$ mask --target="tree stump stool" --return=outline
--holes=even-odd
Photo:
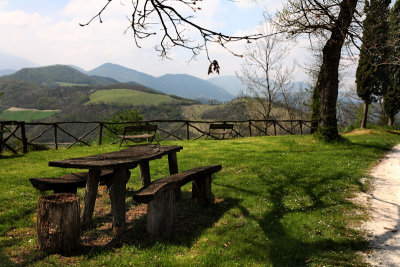
[[[70,253],[77,248],[80,236],[80,214],[79,197],[74,194],[68,193],[58,194],[39,196],[37,222],[37,242],[40,250],[50,253],[59,253],[64,255]]]

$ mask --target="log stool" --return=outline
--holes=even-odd
[[[77,248],[80,236],[80,214],[79,197],[71,193],[63,193],[59,194],[39,196],[37,222],[37,242],[40,250],[50,253],[59,253],[64,255],[70,253]]]

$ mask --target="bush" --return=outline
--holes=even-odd
[[[134,108],[131,109],[122,111],[119,111],[112,114],[110,119],[107,121],[111,123],[126,122],[131,122],[142,121],[144,117],[140,114],[138,109]],[[134,125],[134,123],[129,123],[125,124],[109,124],[105,125],[113,132],[107,131],[104,137],[104,141],[107,142],[115,142],[119,140],[119,138],[114,134],[122,135],[124,130],[124,126],[129,125]]]

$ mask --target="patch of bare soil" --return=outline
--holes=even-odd
[[[373,177],[371,193],[360,194],[357,198],[357,202],[366,206],[370,214],[370,220],[362,225],[361,229],[365,231],[370,244],[370,252],[365,254],[367,262],[374,266],[400,266],[400,145],[396,145],[385,157],[378,165],[373,168],[371,175]]]

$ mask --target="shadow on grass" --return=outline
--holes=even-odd
[[[5,155],[1,155],[0,153],[0,159],[13,159],[23,157],[23,155],[19,154]]]
[[[205,208],[195,204],[183,194],[183,199],[174,205],[174,219],[172,233],[169,238],[155,238],[148,234],[146,230],[146,216],[144,211],[139,217],[128,223],[126,232],[122,235],[114,238],[107,243],[102,245],[82,245],[80,255],[88,255],[88,257],[93,257],[97,254],[104,253],[105,250],[111,250],[123,246],[124,244],[131,245],[142,248],[148,248],[153,246],[157,243],[180,245],[190,247],[205,230],[209,228],[219,220],[221,216],[233,207],[238,205],[238,200],[232,199],[217,200],[215,204]],[[98,235],[112,235],[109,228],[106,233],[96,230]]]
[[[145,205],[138,206],[136,209],[141,209],[140,214],[133,219],[128,220],[126,226],[127,230],[120,236],[114,237],[110,227],[96,227],[105,223],[111,224],[112,216],[108,213],[95,219],[93,223],[93,228],[84,234],[90,239],[89,242],[81,239],[80,249],[70,256],[80,256],[84,255],[88,258],[92,258],[107,251],[112,251],[125,245],[131,245],[143,249],[150,248],[156,244],[177,245],[191,247],[198,238],[206,229],[210,228],[229,210],[233,207],[238,205],[239,201],[235,199],[216,199],[215,203],[207,207],[202,207],[192,202],[190,192],[182,192],[183,199],[178,202],[174,205],[174,222],[171,236],[167,238],[153,237],[147,233],[146,226],[146,212]],[[36,262],[44,258],[37,257]],[[129,208],[133,209],[136,207],[132,206]],[[129,210],[126,215],[129,216]]]
[[[260,253],[265,253],[273,266],[305,266],[311,263],[318,265],[318,259],[324,258],[324,264],[339,266],[352,265],[349,261],[357,262],[353,252],[366,250],[368,246],[367,242],[361,238],[354,238],[358,232],[350,227],[345,219],[341,217],[335,221],[328,217],[342,216],[344,212],[353,212],[356,207],[353,203],[339,196],[341,188],[340,182],[345,174],[339,171],[332,175],[319,178],[314,177],[307,182],[301,179],[305,174],[288,171],[283,173],[284,179],[276,179],[259,174],[259,178],[265,190],[257,193],[246,189],[229,185],[217,184],[242,193],[257,195],[258,200],[261,196],[271,202],[270,208],[261,216],[256,216],[246,207],[239,203],[237,204],[243,215],[249,220],[257,222],[266,237],[265,245],[260,247]],[[289,206],[288,202],[293,195],[294,187],[297,194],[302,194],[309,199],[309,204],[298,207]],[[319,225],[319,221],[332,223],[330,230],[325,224]],[[246,252],[242,251],[242,257],[246,257]],[[336,236],[333,236],[332,231],[334,231]]]

